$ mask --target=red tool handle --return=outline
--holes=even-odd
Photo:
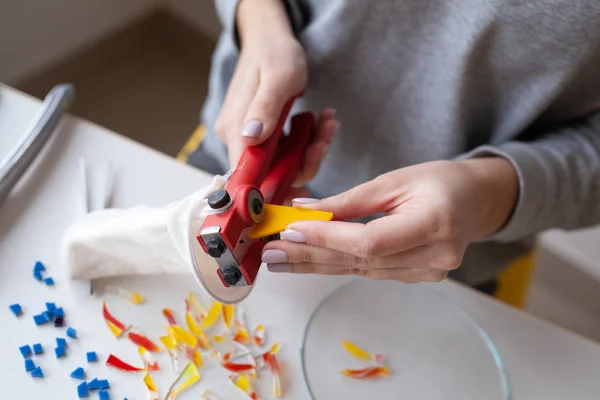
[[[263,181],[260,190],[264,197],[266,203],[281,205],[289,195],[291,191],[293,182],[299,172],[303,162],[304,154],[310,142],[314,132],[314,115],[308,111],[293,117],[291,121],[291,127],[290,134],[281,140],[281,150],[279,155],[272,167],[270,172]]]
[[[217,272],[225,286],[239,282],[241,273],[247,285],[252,285],[261,263],[260,255],[265,242],[261,240],[249,240],[241,235],[260,219],[260,211],[255,211],[262,205],[262,201],[274,204],[282,204],[291,191],[291,186],[302,165],[305,151],[310,142],[314,129],[314,116],[308,112],[292,117],[290,134],[282,139],[282,129],[291,108],[294,99],[291,99],[284,107],[276,126],[269,138],[260,145],[246,147],[235,170],[226,186],[226,190],[233,200],[232,204],[222,211],[214,214],[207,215],[197,238],[204,251],[218,259],[219,267]],[[239,269],[233,280],[236,270],[230,270],[237,265]],[[274,159],[280,143],[279,154]],[[227,274],[227,279],[223,276],[224,270]],[[210,249],[205,239],[210,242]],[[203,230],[206,236],[203,238]]]
[[[269,171],[279,142],[282,135],[282,130],[292,105],[294,99],[290,99],[284,106],[279,119],[271,135],[266,141],[259,145],[255,146],[247,146],[244,150],[237,165],[237,167],[227,186],[234,194],[241,185],[250,185],[258,188]]]
[[[314,116],[309,111],[301,114],[294,116],[291,121],[291,129],[290,134],[282,139],[281,152],[272,167],[270,172],[265,178],[260,188],[261,193],[264,197],[266,203],[281,205],[289,195],[291,191],[293,182],[301,168],[303,161],[305,151],[309,144],[314,132]],[[258,240],[248,249],[240,267],[247,281],[253,282],[256,275],[261,264],[261,255],[263,247],[266,243],[262,240]]]

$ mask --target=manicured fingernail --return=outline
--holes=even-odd
[[[293,203],[300,204],[311,204],[319,202],[319,200],[318,199],[310,198],[294,198],[293,201]]]
[[[259,121],[254,120],[247,123],[242,132],[242,136],[254,138],[256,138],[260,136],[263,130],[263,123]]]
[[[290,260],[288,254],[281,250],[275,249],[270,249],[265,251],[262,255],[262,262],[269,264],[285,263]]]
[[[281,233],[281,238],[288,241],[298,243],[305,243],[307,240],[306,236],[302,233],[298,231],[292,230],[287,229]]]
[[[294,271],[294,268],[292,264],[288,263],[280,263],[276,264],[267,264],[267,267],[270,272],[279,273],[289,273]]]

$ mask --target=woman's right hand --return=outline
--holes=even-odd
[[[280,0],[241,0],[237,10],[237,21],[241,50],[237,65],[228,89],[224,104],[216,121],[216,131],[228,147],[230,164],[232,168],[236,166],[243,150],[247,146],[257,145],[265,141],[274,129],[284,106],[289,100],[303,91],[307,83],[308,74],[305,56],[301,45],[294,36],[284,8]],[[314,177],[339,125],[333,110],[329,109],[320,113],[317,123],[317,135],[307,150],[301,174],[296,180],[296,184],[302,184]]]

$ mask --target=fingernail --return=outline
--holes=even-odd
[[[260,136],[263,130],[263,123],[259,121],[255,120],[254,120],[247,123],[242,132],[242,136],[254,138],[256,138]]]
[[[307,240],[306,236],[302,233],[298,231],[286,229],[286,230],[281,233],[281,238],[288,241],[298,243],[305,243]]]
[[[294,271],[294,268],[292,264],[288,263],[280,263],[276,264],[267,264],[267,267],[270,272],[279,273],[289,273]]]
[[[275,249],[271,249],[265,251],[262,255],[262,262],[269,264],[285,263],[290,260],[288,254],[281,250]]]
[[[297,204],[311,204],[319,202],[320,200],[312,198],[294,198],[292,201]]]

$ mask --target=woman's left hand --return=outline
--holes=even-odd
[[[308,199],[296,199],[295,206],[333,212],[336,222],[304,221],[291,224],[281,236],[283,240],[269,242],[265,247],[262,258],[271,272],[278,272],[359,275],[382,280],[395,280],[407,283],[444,280],[449,271],[459,267],[465,250],[469,243],[494,233],[504,225],[514,209],[518,196],[518,180],[516,172],[508,161],[498,156],[460,161],[435,161],[395,170],[341,194],[319,201]],[[383,212],[382,217],[365,224],[338,221],[351,220]]]

